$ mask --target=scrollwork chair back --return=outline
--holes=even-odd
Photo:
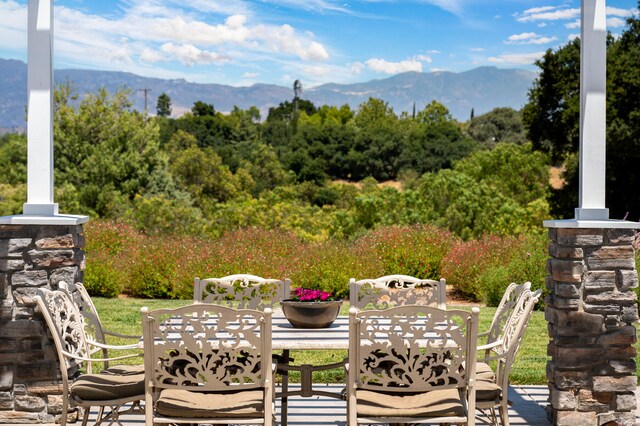
[[[191,395],[204,394],[204,398],[229,394],[238,395],[239,392],[261,390],[262,400],[260,412],[255,414],[269,425],[272,418],[273,387],[271,355],[271,311],[269,307],[263,311],[236,309],[214,304],[195,304],[175,309],[162,309],[150,311],[146,308],[142,309],[144,344],[145,348],[146,404],[147,424],[152,424],[159,417],[165,416],[159,408],[167,390],[189,391]],[[199,417],[185,409],[179,418]],[[224,413],[216,413],[213,418],[225,418]]]
[[[396,306],[411,305],[431,306],[446,309],[446,281],[442,279],[438,281],[426,279],[421,279],[405,275],[390,275],[372,279],[363,279],[356,281],[353,277],[350,281],[350,303],[360,309],[384,309]]]
[[[350,310],[350,338],[348,385],[348,416],[350,425],[367,421],[358,419],[363,415],[367,420],[393,417],[393,423],[444,423],[469,422],[473,424],[475,397],[474,386],[478,320],[479,310],[475,307],[472,312],[457,310],[447,310],[426,306],[409,305],[381,310],[359,311],[356,307]],[[457,414],[430,413],[415,407],[407,408],[405,413],[402,408],[380,404],[374,409],[376,399],[366,400],[372,395],[388,394],[395,397],[402,393],[414,395],[418,393],[440,392],[446,390],[454,390],[453,394],[449,393],[448,398],[459,396]],[[469,365],[473,368],[463,368]]]
[[[219,304],[242,309],[251,309],[262,310],[267,307],[272,308],[278,303],[290,297],[290,280],[267,279],[253,275],[240,274],[217,278],[200,279],[196,277],[194,281],[194,302],[199,303],[208,303]]]

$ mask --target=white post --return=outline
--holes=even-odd
[[[576,220],[609,220],[609,212],[605,205],[605,167],[606,145],[606,0],[581,0],[581,71],[580,94],[581,98],[580,121],[580,163],[579,206],[575,211]]]
[[[53,104],[53,0],[29,0],[28,7],[28,113],[27,134],[28,140],[27,201],[23,206],[24,215],[50,216],[58,214],[58,205],[53,202]]]

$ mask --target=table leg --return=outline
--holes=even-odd
[[[282,391],[283,395],[281,399],[281,419],[280,426],[287,426],[288,406],[288,396],[286,396],[288,391],[288,383],[289,379],[288,374],[288,369],[286,368],[281,369],[282,385]],[[290,362],[289,350],[283,350],[282,357],[282,365],[288,366]]]

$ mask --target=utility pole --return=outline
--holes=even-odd
[[[147,109],[148,104],[147,102],[148,98],[148,92],[149,92],[153,89],[148,88],[145,88],[137,90],[143,92],[144,92],[144,113],[145,121],[146,123],[148,108]]]

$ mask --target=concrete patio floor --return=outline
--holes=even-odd
[[[340,400],[323,397],[302,398],[298,397],[289,397],[289,418],[288,425],[293,426],[324,426],[328,425],[341,426],[346,426],[346,403]],[[550,425],[546,417],[545,407],[548,403],[548,387],[541,385],[526,385],[522,386],[511,386],[509,390],[509,398],[513,403],[509,410],[510,424],[514,426],[525,425],[537,426]],[[144,415],[124,415],[122,419],[123,426],[137,426],[144,425]],[[326,385],[326,390],[339,391],[343,385]],[[280,404],[278,400],[276,408],[276,425],[279,425]],[[95,421],[96,411],[92,411],[90,418],[90,424]],[[636,394],[640,407],[640,388],[638,388]],[[636,410],[636,417],[640,425],[640,413]],[[479,417],[476,424],[483,424]],[[322,385],[316,387],[323,389]]]

